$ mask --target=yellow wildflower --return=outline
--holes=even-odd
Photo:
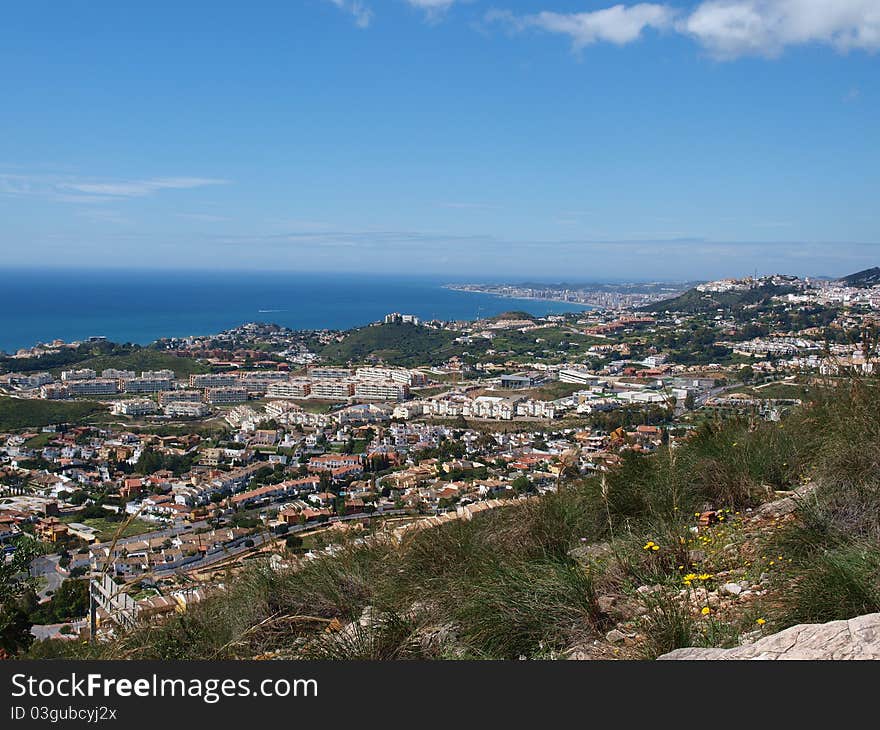
[[[707,606],[703,607],[701,611],[702,615],[709,615],[711,611],[711,609]]]
[[[756,622],[759,626],[763,626],[766,622],[764,618],[758,618],[756,621]]]

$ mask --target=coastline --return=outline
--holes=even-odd
[[[442,288],[461,292],[465,293],[478,294],[506,299],[526,301],[537,301],[556,302],[573,306],[582,307],[586,310],[592,310],[603,309],[599,305],[578,301],[573,301],[555,297],[534,297],[507,294],[496,292],[463,288],[457,285],[451,284],[443,284]]]
[[[497,315],[510,308],[504,296],[448,288],[439,278],[385,276],[344,276],[297,273],[175,272],[95,270],[75,272],[29,271],[10,277],[6,287],[0,288],[0,351],[12,352],[55,340],[82,341],[91,336],[103,336],[114,342],[147,345],[160,338],[196,336],[222,332],[250,322],[277,324],[295,330],[347,330],[378,321],[391,312],[413,314],[424,320],[473,320]],[[590,309],[586,304],[534,298],[528,312],[537,316]]]

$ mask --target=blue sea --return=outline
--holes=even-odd
[[[113,341],[147,344],[161,337],[213,334],[248,322],[270,322],[296,329],[346,329],[374,322],[390,312],[413,313],[424,319],[475,319],[515,309],[537,315],[585,310],[589,307],[557,302],[505,298],[492,295],[451,290],[443,287],[451,279],[423,276],[338,275],[305,273],[121,271],[0,270],[0,349],[9,352],[58,338],[69,341],[102,335]]]

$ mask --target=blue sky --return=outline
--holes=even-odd
[[[606,0],[300,0],[293,2],[29,2],[7,5],[0,33],[0,257],[7,266],[204,268],[430,272],[480,278],[703,278],[763,271],[839,275],[880,262],[880,0],[724,0],[615,4]]]

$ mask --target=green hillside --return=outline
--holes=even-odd
[[[453,346],[454,335],[448,332],[415,325],[408,323],[374,325],[350,331],[341,342],[334,342],[324,348],[320,354],[326,361],[336,363],[379,361],[390,365],[409,366],[442,362],[458,352],[460,348]]]
[[[85,343],[74,349],[64,349],[57,353],[40,357],[24,358],[0,357],[0,372],[30,372],[47,371],[58,375],[63,369],[90,368],[99,372],[107,368],[135,370],[139,373],[144,370],[172,369],[180,376],[210,371],[208,367],[190,358],[181,358],[163,351],[137,345],[101,342],[97,343]]]
[[[132,370],[138,373],[147,370],[172,369],[178,377],[184,377],[194,373],[204,373],[209,372],[210,368],[194,359],[181,357],[158,350],[137,347],[117,354],[103,354],[86,359],[77,364],[76,368],[90,368],[99,373],[104,369],[112,368],[123,370]]]
[[[0,396],[0,430],[15,430],[40,427],[60,423],[77,423],[89,415],[107,410],[105,406],[93,401],[83,401],[61,402],[31,399],[20,399]]]
[[[527,312],[521,310],[505,311],[488,319],[492,321],[517,320],[535,320],[535,317]]]
[[[874,267],[862,271],[851,274],[840,279],[840,282],[847,286],[855,287],[868,288],[880,284],[880,267]]]
[[[556,493],[495,508],[473,518],[422,530],[402,541],[352,542],[330,554],[283,571],[257,563],[204,603],[96,646],[83,642],[36,643],[31,655],[169,660],[277,658],[346,659],[471,659],[560,658],[575,650],[592,658],[650,658],[682,646],[734,646],[753,633],[772,633],[798,623],[845,619],[880,610],[880,562],[876,548],[880,514],[877,509],[880,389],[869,383],[855,383],[849,388],[836,388],[779,422],[707,422],[673,450],[662,447],[654,457],[628,453],[617,468],[600,477],[572,477]],[[788,510],[778,499],[796,489],[802,494]],[[703,511],[712,510],[714,522],[700,524]],[[734,583],[744,595],[722,591]],[[612,628],[630,640],[610,639]]]
[[[731,310],[741,309],[747,306],[768,303],[772,297],[789,293],[793,288],[773,285],[766,285],[743,291],[717,292],[701,292],[695,289],[691,289],[676,297],[642,306],[639,310],[654,312],[671,311],[695,314],[696,313],[712,312],[718,309]]]

